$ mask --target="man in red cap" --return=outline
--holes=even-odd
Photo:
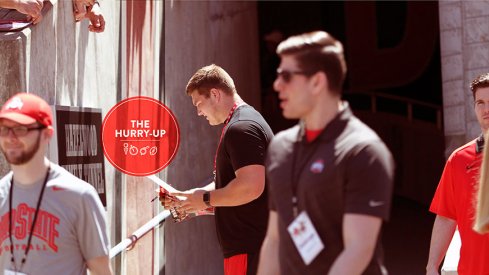
[[[32,94],[20,93],[9,99],[0,111],[0,148],[10,166],[12,171],[0,180],[0,274],[85,274],[87,267],[92,274],[112,274],[108,257],[109,247],[104,210],[96,191],[91,185],[77,178],[59,166],[49,161],[45,156],[48,144],[54,132],[52,125],[52,114],[49,105],[42,99]]]

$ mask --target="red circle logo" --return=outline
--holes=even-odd
[[[111,164],[119,170],[124,173],[135,176],[143,176],[152,175],[160,171],[170,164],[178,149],[180,137],[178,124],[173,114],[168,107],[159,101],[149,97],[138,96],[125,99],[114,106],[104,118],[102,128],[102,142],[104,154]]]

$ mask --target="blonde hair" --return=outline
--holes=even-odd
[[[475,217],[474,230],[480,233],[489,233],[489,142],[486,142],[483,152],[483,159],[482,164],[480,168],[481,172],[477,194],[476,213]],[[485,141],[489,141],[489,135],[485,135]]]

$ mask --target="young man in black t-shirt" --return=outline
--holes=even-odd
[[[347,103],[341,100],[341,91],[346,72],[342,44],[326,32],[318,31],[290,37],[278,46],[277,51],[281,59],[273,89],[278,92],[284,117],[291,119],[301,119],[299,125],[278,133],[271,143],[268,151],[266,165],[269,184],[270,215],[267,234],[261,252],[258,274],[328,274],[333,275],[364,274],[379,275],[387,273],[383,264],[379,237],[382,221],[388,218],[390,208],[394,167],[391,154],[377,135],[353,115]]]
[[[267,196],[265,185],[265,171],[264,164],[266,151],[273,134],[269,126],[260,114],[252,107],[246,104],[237,93],[232,78],[220,67],[213,64],[202,68],[194,74],[187,85],[186,92],[192,99],[192,103],[197,108],[198,116],[205,116],[211,126],[224,124],[214,162],[215,177],[214,182],[202,188],[193,189],[185,192],[170,194],[186,197],[184,201],[173,202],[169,200],[161,199],[166,207],[177,206],[178,210],[189,213],[203,210],[209,207],[215,207],[216,229],[224,257],[224,267],[226,275],[245,274],[256,274],[260,248],[265,235],[268,217],[268,209]]]

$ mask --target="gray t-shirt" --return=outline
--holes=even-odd
[[[86,261],[109,253],[109,243],[104,209],[96,191],[91,185],[74,176],[59,166],[51,163],[49,177],[41,204],[27,259],[21,271],[28,274],[61,274],[72,275],[86,274]],[[21,185],[16,182],[13,189],[12,219],[14,223],[12,233],[13,237],[15,261],[18,269],[25,251],[37,203],[44,179],[30,186]],[[0,180],[0,275],[4,274],[5,269],[14,270],[11,261],[9,230],[9,196],[12,171]]]

